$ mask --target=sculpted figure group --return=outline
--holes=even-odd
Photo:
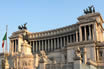
[[[91,13],[95,13],[95,8],[92,4],[92,6],[87,6],[89,7],[83,10],[85,14]]]
[[[26,28],[27,23],[25,23],[25,24],[20,26],[19,24],[18,29],[21,30],[26,29],[27,31],[27,26]]]

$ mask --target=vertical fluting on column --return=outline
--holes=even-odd
[[[87,33],[86,28],[86,26],[84,26],[84,30],[85,36],[85,42],[87,40],[87,36],[86,31]]]
[[[91,40],[91,26],[89,24],[89,40]]]

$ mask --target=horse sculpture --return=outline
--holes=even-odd
[[[91,13],[95,13],[95,8],[92,4],[92,6],[87,6],[89,7],[83,10],[85,14]]]
[[[18,29],[21,30],[26,29],[27,31],[27,26],[26,28],[27,23],[25,23],[25,24],[20,26],[19,24]]]

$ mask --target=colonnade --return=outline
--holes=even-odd
[[[68,43],[71,43],[81,41],[92,40],[94,37],[93,32],[94,34],[93,25],[84,25],[86,26],[81,26],[80,29],[80,33],[79,35],[79,31],[76,31],[72,33],[65,35],[60,36],[55,38],[56,37],[52,38],[47,38],[39,40],[32,40],[29,42],[32,47],[32,52],[40,52],[38,51],[43,50],[47,52],[53,51],[57,49],[59,49],[65,46],[67,46]],[[13,48],[12,47],[13,52],[17,52],[18,50],[18,41],[16,38],[15,40],[11,40],[11,45]]]
[[[93,28],[94,30],[93,25],[90,24],[90,25],[81,26],[79,31],[77,30],[71,33],[68,33],[68,34],[55,37],[51,38],[53,37],[46,38],[39,40],[41,39],[34,40],[30,40],[29,42],[32,47],[32,52],[40,52],[38,51],[43,50],[47,52],[53,51],[57,49],[59,49],[63,47],[67,46],[68,43],[78,42],[81,41],[92,40],[94,37],[93,32],[94,34],[94,32]],[[12,48],[13,52],[17,52],[18,50],[18,40],[16,39],[12,40],[11,39],[11,43],[10,41],[12,47],[14,48]]]
[[[80,28],[80,41],[81,41],[94,40],[94,28],[93,24],[88,25],[82,26]]]
[[[12,40],[10,40],[10,51],[14,52],[18,52],[18,40],[16,39]]]
[[[63,36],[58,37],[54,38],[50,38],[39,40],[32,40],[29,42],[32,47],[32,52],[40,52],[38,51],[43,50],[47,52],[53,51],[57,49],[59,49],[63,47],[67,46],[67,43],[78,42],[79,40],[79,32],[78,31],[74,32],[74,33]]]

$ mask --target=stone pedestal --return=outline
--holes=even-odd
[[[74,59],[74,69],[81,69],[81,61],[82,57],[81,59],[81,53],[79,48],[76,48],[75,51],[75,55],[73,59]]]
[[[41,69],[46,69],[46,63],[41,63],[39,64],[40,68]]]
[[[40,51],[40,56],[39,65],[39,69],[46,69],[46,64],[48,64],[50,62],[47,56],[46,57],[46,53],[44,51]]]
[[[3,60],[2,61],[2,66],[1,64],[2,68],[3,69],[9,69],[9,65],[8,62],[7,57]]]
[[[6,57],[5,62],[5,69],[9,69],[8,59]]]
[[[34,57],[31,52],[31,46],[26,42],[28,41],[24,40],[21,46],[21,52],[20,52],[15,56],[14,57],[14,68],[19,69],[34,69]]]
[[[81,69],[81,60],[75,60],[74,63],[74,69]]]

